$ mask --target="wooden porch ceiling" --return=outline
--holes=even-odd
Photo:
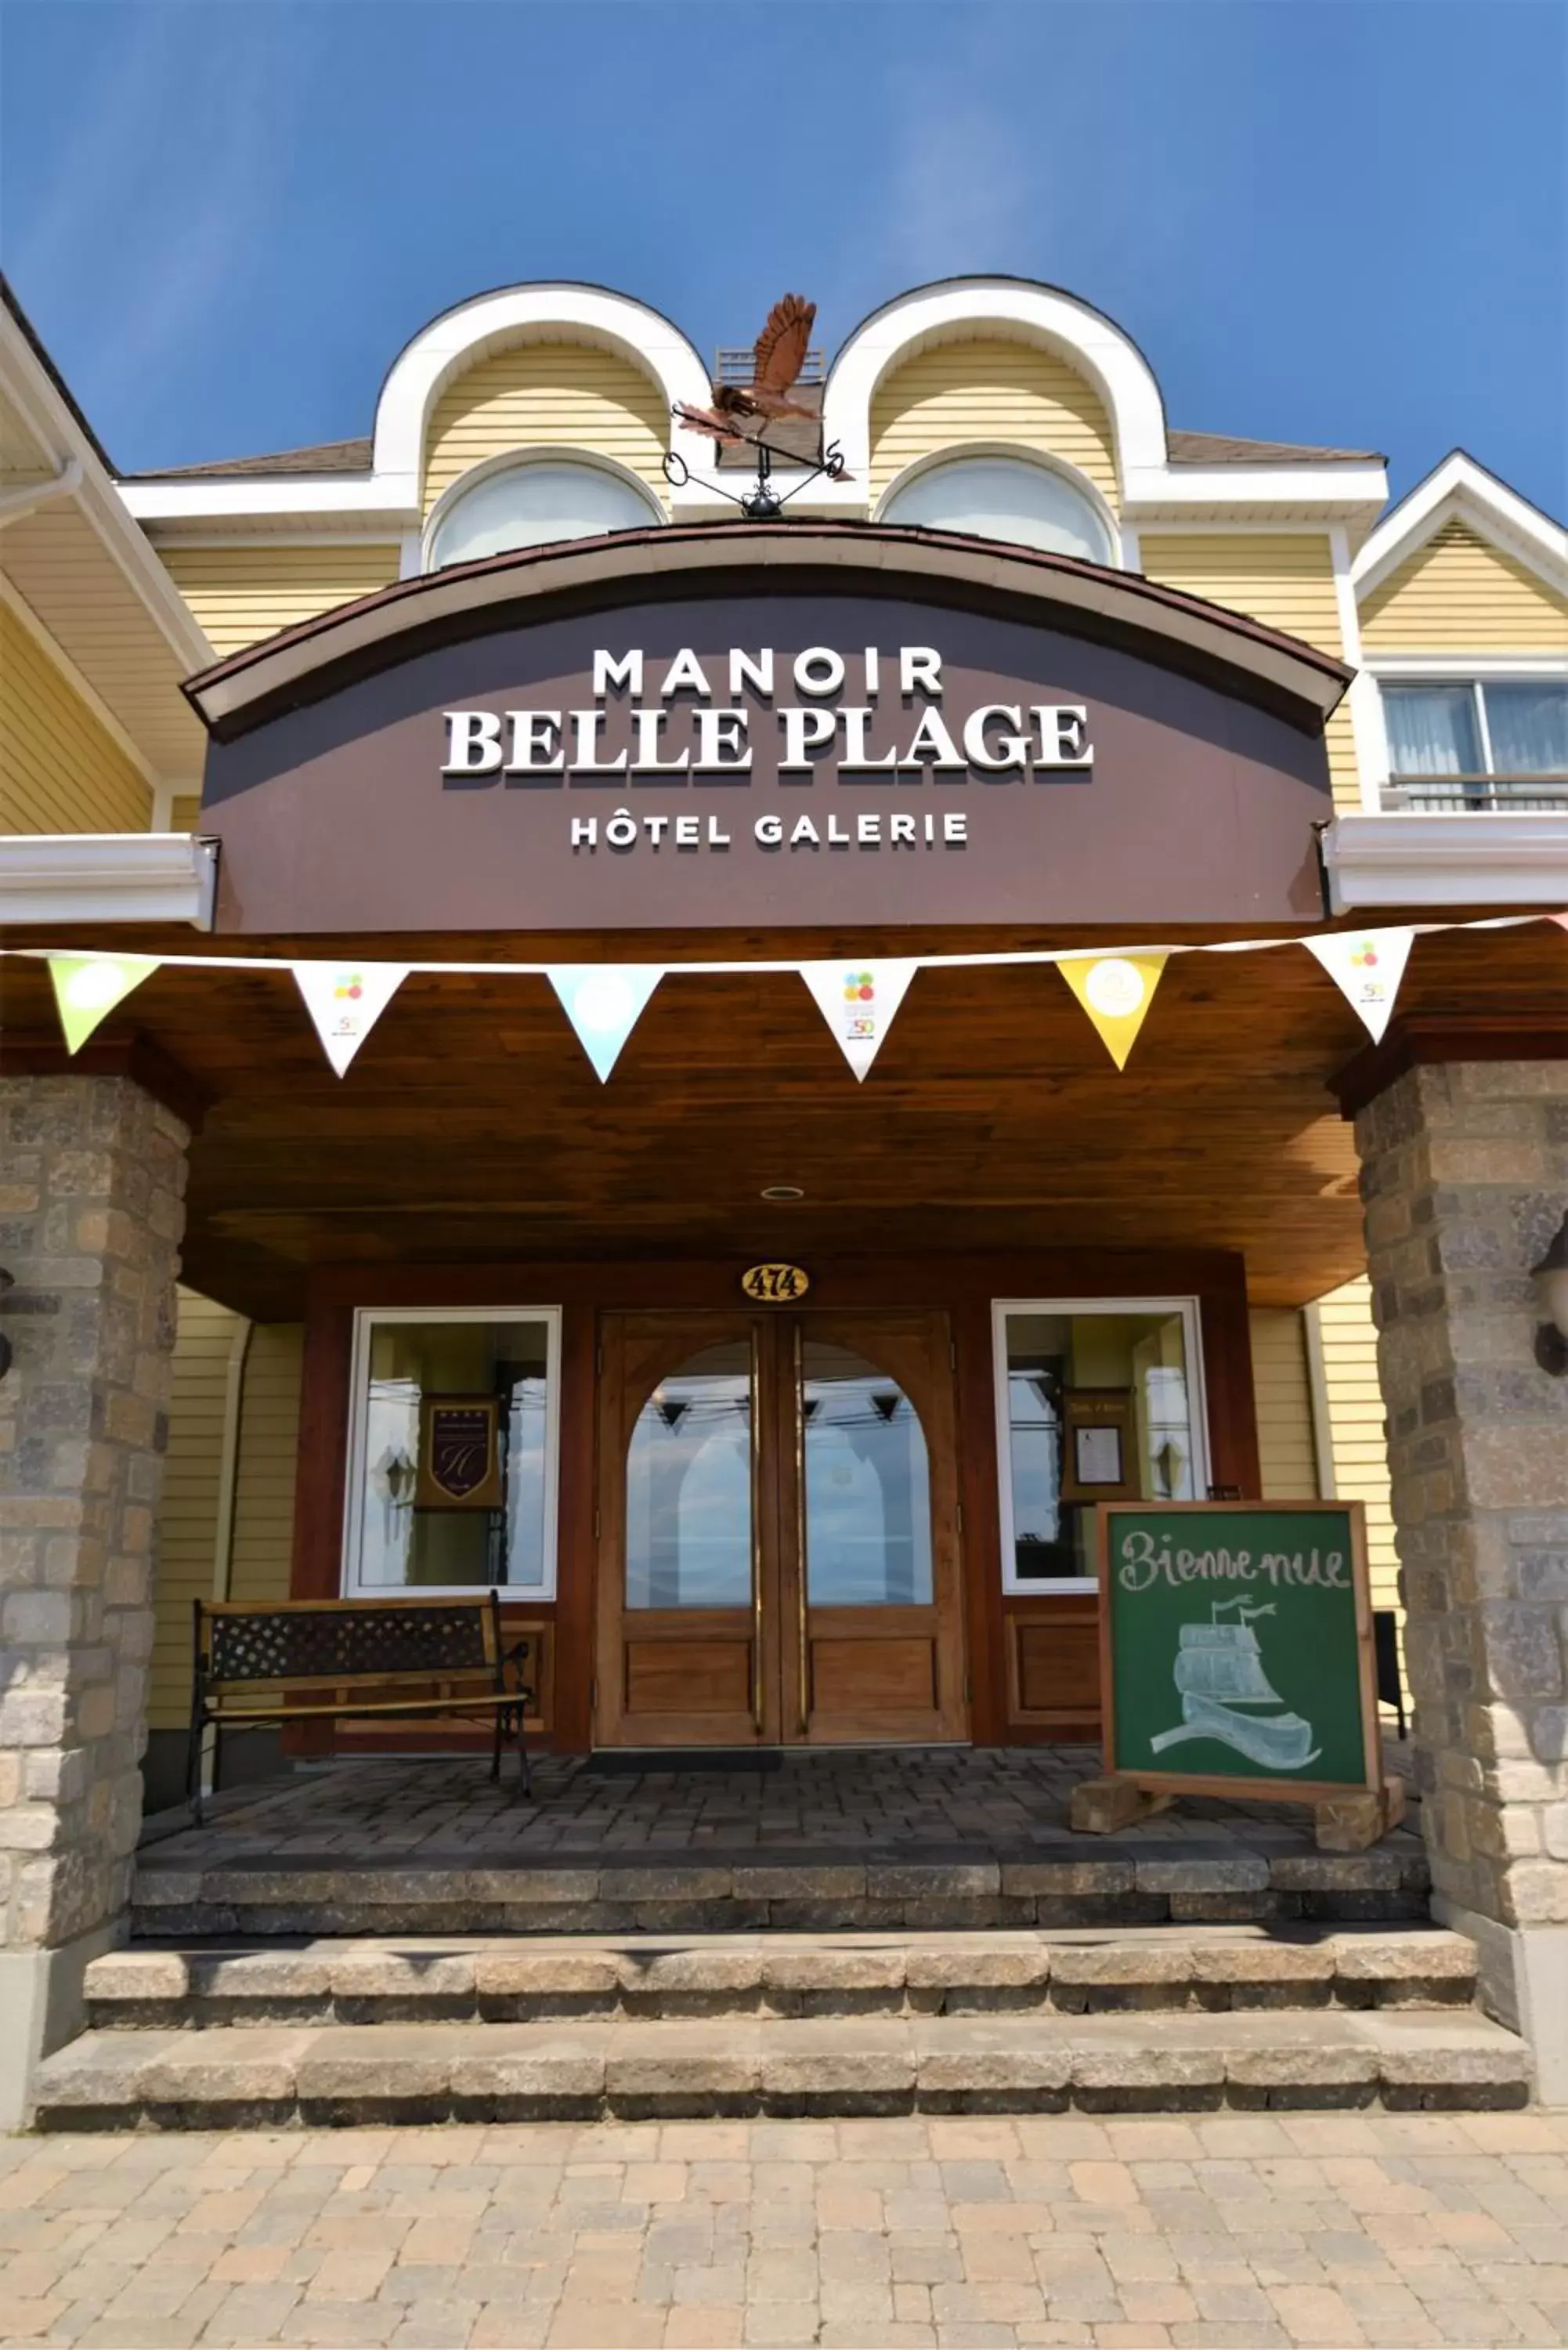
[[[1221,1247],[1242,1251],[1256,1302],[1297,1305],[1355,1273],[1363,1262],[1355,1145],[1327,1084],[1366,1041],[1358,1021],[1311,956],[1288,948],[1259,955],[1173,959],[1126,1072],[1119,1076],[1060,975],[1044,967],[929,971],[918,975],[869,1077],[857,1087],[805,989],[793,974],[669,977],[655,993],[608,1084],[600,1087],[545,978],[410,977],[341,1082],[332,1075],[287,973],[159,972],[103,1025],[105,1040],[143,1036],[188,1073],[211,1102],[192,1153],[184,1276],[196,1287],[261,1319],[297,1316],[310,1265],[348,1262],[502,1263],[568,1257],[757,1257],[1082,1247]],[[1544,926],[1417,940],[1400,1010],[1440,1019],[1568,1024],[1568,941]],[[846,942],[819,935],[597,938],[484,940],[495,958],[688,960],[836,955]],[[13,1065],[33,1066],[58,1035],[43,964],[0,965]],[[1101,948],[1122,941],[947,933],[880,939],[878,951]],[[428,937],[370,943],[378,960],[469,958],[476,941]],[[121,951],[202,951],[185,932],[117,937]],[[323,957],[339,950],[319,938],[246,942],[250,951]],[[803,1204],[770,1207],[758,1194],[781,1181],[804,1187]]]

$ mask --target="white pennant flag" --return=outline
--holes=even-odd
[[[858,1082],[864,1080],[889,1029],[909,983],[919,965],[917,960],[845,960],[809,962],[799,966],[801,975],[815,998]]]
[[[550,982],[601,1082],[607,1081],[628,1036],[664,972],[661,966],[611,965],[552,967],[548,973]]]
[[[1303,940],[1355,1008],[1376,1043],[1381,1039],[1390,1020],[1415,934],[1410,927],[1363,931],[1347,931]]]
[[[407,975],[407,967],[367,962],[305,962],[293,964],[295,980],[336,1074],[342,1078],[365,1039]]]

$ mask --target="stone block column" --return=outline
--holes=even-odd
[[[1478,1939],[1489,2002],[1533,2041],[1542,2097],[1568,2104],[1568,1383],[1537,1366],[1533,1338],[1544,1314],[1531,1275],[1568,1206],[1568,1060],[1453,1061],[1408,1068],[1358,1112],[1355,1125],[1405,1607],[1407,1667],[1415,1703],[1416,1762],[1438,1915]]]
[[[22,2117],[32,2064],[78,2028],[80,1976],[88,1960],[122,1934],[140,1819],[153,1612],[154,1538],[166,1438],[188,1128],[134,1079],[121,1076],[0,1076],[0,1263],[16,1280],[0,1310],[15,1358],[0,1387],[0,2127]]]

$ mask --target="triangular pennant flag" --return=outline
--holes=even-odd
[[[370,1031],[406,977],[408,967],[369,962],[302,962],[292,965],[295,980],[336,1074],[342,1077]]]
[[[74,1055],[105,1018],[129,993],[161,967],[156,958],[50,956],[49,970],[68,1054]]]
[[[858,1082],[864,1080],[885,1038],[919,962],[911,959],[850,959],[811,962],[799,966],[800,974],[812,993]]]
[[[1088,1015],[1119,1070],[1124,1068],[1149,1007],[1168,957],[1164,952],[1140,955],[1068,958],[1058,962],[1058,969]]]
[[[1410,927],[1364,931],[1347,931],[1308,938],[1302,941],[1338,985],[1363,1021],[1375,1043],[1381,1039],[1389,1022],[1415,934]]]
[[[664,972],[662,966],[610,965],[551,967],[549,980],[601,1082],[607,1081],[630,1034]]]

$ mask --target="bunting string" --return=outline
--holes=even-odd
[[[546,978],[602,1083],[607,1081],[624,1045],[662,977],[685,975],[747,977],[795,972],[805,981],[857,1080],[864,1081],[917,972],[925,970],[1056,966],[1119,1068],[1126,1066],[1168,960],[1189,954],[1245,954],[1299,946],[1311,953],[1345,995],[1376,1042],[1386,1033],[1415,939],[1440,932],[1507,930],[1549,920],[1568,933],[1568,911],[1203,941],[928,953],[904,959],[870,955],[813,960],[692,961],[666,965],[493,961],[383,962],[204,953],[131,954],[98,947],[2,947],[0,956],[47,962],[68,1052],[75,1054],[115,1007],[160,968],[291,973],[336,1074],[343,1077],[366,1038],[407,978],[423,976]]]

